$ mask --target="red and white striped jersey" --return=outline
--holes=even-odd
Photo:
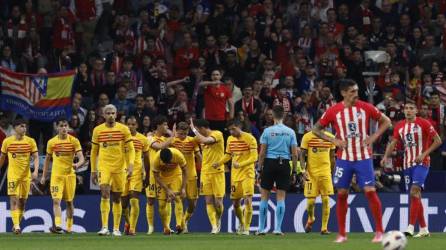
[[[344,149],[337,149],[337,158],[342,160],[355,161],[368,159],[372,157],[372,151],[370,146],[363,145],[363,141],[368,137],[370,120],[371,119],[378,121],[381,118],[382,114],[376,107],[368,103],[359,100],[351,107],[345,107],[344,102],[338,103],[328,109],[322,116],[318,122],[324,127],[331,125],[336,129],[336,138],[347,142],[347,147]]]
[[[410,122],[406,120],[402,120],[396,124],[393,133],[393,138],[397,140],[401,140],[404,146],[404,157],[403,168],[405,169],[417,165],[415,161],[416,157],[422,154],[430,145],[433,137],[437,135],[437,133],[432,125],[428,120],[418,117],[417,117],[414,122]],[[428,155],[423,161],[423,166],[430,166],[430,158]]]

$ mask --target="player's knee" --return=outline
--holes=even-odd
[[[252,196],[246,196],[244,199],[244,204],[250,206],[252,205]]]
[[[234,208],[237,208],[241,206],[240,201],[241,200],[236,199],[232,201]]]
[[[147,201],[147,205],[152,206],[154,205],[155,200],[152,198],[148,198]]]
[[[56,206],[60,206],[61,204],[61,200],[59,199],[54,199],[53,201],[53,205]],[[68,206],[68,203],[67,204]]]
[[[420,198],[421,196],[421,188],[419,187],[414,185],[413,187],[412,185],[410,192],[410,196],[413,197]]]
[[[348,189],[338,189],[337,193],[340,195],[347,195],[348,193]]]

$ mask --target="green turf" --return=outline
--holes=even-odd
[[[214,236],[196,233],[185,235],[180,235],[164,236],[160,234],[156,234],[149,236],[143,234],[133,237],[124,236],[120,238],[114,238],[110,236],[104,237],[100,237],[95,234],[56,235],[37,233],[30,233],[17,236],[10,234],[0,234],[0,249],[11,250],[23,250],[30,249],[35,250],[42,249],[49,249],[66,250],[70,249],[83,250],[110,250],[114,249],[137,250],[149,249],[192,250],[236,250],[240,249],[247,250],[261,250],[265,249],[270,250],[276,249],[281,250],[333,250],[337,249],[348,250],[376,250],[381,249],[381,245],[369,243],[373,235],[365,233],[355,233],[349,234],[349,239],[347,243],[339,245],[332,243],[335,235],[326,236],[322,236],[318,234],[303,234],[289,233],[284,236],[266,235],[268,236],[239,236],[231,234],[222,234]],[[413,239],[409,239],[407,250],[429,249],[430,250],[442,250],[446,249],[446,238],[444,234],[432,234],[431,238]]]

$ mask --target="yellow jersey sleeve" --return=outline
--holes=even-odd
[[[5,138],[7,139],[4,139],[3,143],[2,141],[1,152],[3,154],[7,154],[7,150],[8,144],[10,140],[7,140],[10,138]]]
[[[309,134],[313,132],[309,132],[305,134],[304,135],[302,139],[300,148],[301,147],[303,149],[309,150],[308,149],[308,144],[309,138]]]
[[[47,155],[51,155],[52,157],[54,150],[53,152],[54,142],[54,138],[53,138],[49,140],[47,144],[47,150],[46,148]]]
[[[172,148],[170,148],[173,155],[173,162],[178,164],[181,168],[181,166],[185,166],[187,164],[184,156],[179,150]]]
[[[77,138],[73,137],[73,142],[75,153],[76,153],[83,150],[82,149],[80,142]]]
[[[30,141],[31,149],[31,153],[39,152],[38,151],[38,150],[36,142],[33,138],[28,137],[29,141]]]

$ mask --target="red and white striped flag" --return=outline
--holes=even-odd
[[[33,77],[29,75],[22,74],[14,72],[0,68],[1,93],[5,95],[10,95],[15,97],[24,101],[30,105],[34,105],[44,98],[46,87],[46,77],[38,78],[40,77]]]

